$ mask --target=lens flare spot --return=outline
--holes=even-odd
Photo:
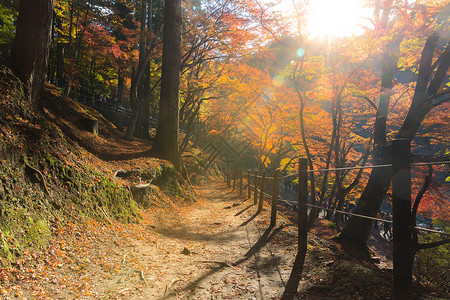
[[[303,47],[301,48],[299,48],[296,53],[296,56],[300,58],[304,56],[305,54],[305,48]]]

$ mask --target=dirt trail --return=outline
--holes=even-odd
[[[290,266],[295,255],[294,247],[288,247],[295,239],[294,233],[285,228],[283,220],[279,220],[279,226],[273,230],[277,243],[285,243],[276,247],[261,242],[267,235],[268,212],[264,211],[255,218],[256,205],[252,205],[252,200],[239,199],[236,192],[232,192],[222,184],[215,182],[196,187],[200,197],[199,202],[193,206],[171,227],[156,227],[155,232],[167,242],[163,247],[151,246],[135,241],[134,249],[130,249],[133,256],[141,256],[142,269],[147,276],[147,285],[138,290],[129,290],[126,298],[165,299],[278,299],[282,293],[284,284],[290,273]],[[163,265],[157,265],[163,260]]]
[[[199,197],[198,203],[182,204],[183,208],[163,209],[157,206],[142,213],[142,219],[139,224],[105,223],[80,218],[75,222],[67,224],[53,224],[54,236],[46,248],[36,253],[30,253],[14,267],[0,271],[0,299],[183,299],[279,299],[289,276],[296,252],[296,229],[283,217],[279,215],[277,226],[270,231],[266,230],[269,222],[269,210],[265,209],[255,217],[256,206],[244,196],[239,198],[238,193],[229,189],[221,182],[209,182],[196,187]]]

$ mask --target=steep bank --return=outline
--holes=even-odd
[[[47,85],[45,102],[46,111],[44,116],[38,116],[32,110],[23,85],[6,66],[1,66],[0,71],[0,157],[2,162],[0,169],[0,266],[7,267],[17,262],[28,249],[40,249],[52,235],[56,224],[71,222],[75,219],[84,218],[100,219],[109,222],[116,219],[126,223],[139,221],[139,205],[148,206],[158,202],[192,200],[194,195],[168,162],[148,157],[147,152],[152,147],[149,141],[139,140],[125,141],[118,130],[100,114],[91,108],[82,105],[62,95],[55,86]]]

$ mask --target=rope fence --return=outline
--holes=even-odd
[[[332,211],[335,213],[357,217],[385,223],[393,223],[392,221],[360,214],[356,214],[351,212],[339,210],[333,208],[323,207],[317,205],[306,203],[306,206],[328,211]],[[308,170],[305,172],[310,173],[317,172],[338,171],[381,168],[392,167],[392,164],[382,164],[384,165],[360,166],[328,169]],[[259,189],[257,185],[247,182],[249,193],[250,196],[251,190],[255,193],[262,194],[268,197],[273,197],[273,195]],[[410,226],[411,229],[438,234],[445,236],[450,236],[450,233],[440,231],[431,229],[413,226]],[[411,163],[411,166],[424,166],[433,165],[450,164],[450,159],[445,161],[431,162],[421,162]],[[274,177],[265,177],[257,174],[251,174],[249,169],[247,181],[251,180],[255,181],[255,177],[261,180],[264,178],[264,184],[275,179]],[[278,196],[278,201],[296,205],[298,201],[287,200]],[[243,178],[242,171],[240,171],[240,194],[242,194],[243,185],[242,180]],[[291,174],[284,176],[280,176],[279,180],[299,175],[298,171],[297,173]],[[237,172],[235,171],[233,181],[233,191],[236,187],[236,180],[237,180],[236,176]],[[227,182],[231,187],[231,180],[230,175],[227,170]],[[255,196],[255,201],[257,200]]]
[[[412,299],[412,266],[416,248],[425,249],[445,244],[450,239],[442,239],[442,241],[419,244],[416,237],[417,231],[432,233],[448,237],[450,233],[428,228],[413,226],[416,221],[412,208],[411,168],[419,166],[442,165],[450,165],[450,161],[445,157],[434,157],[435,161],[426,161],[422,158],[412,161],[410,139],[394,139],[392,145],[392,163],[386,164],[308,170],[308,162],[306,158],[299,158],[299,171],[292,174],[280,176],[280,170],[275,170],[273,177],[266,176],[266,171],[255,170],[255,171],[248,170],[246,175],[248,195],[247,199],[251,199],[253,194],[254,204],[258,204],[257,215],[262,209],[264,198],[272,197],[271,210],[271,220],[270,227],[275,226],[277,211],[277,203],[281,202],[292,205],[291,209],[296,210],[298,219],[298,254],[304,258],[307,251],[307,229],[312,217],[317,218],[319,214],[314,210],[333,212],[345,216],[350,216],[388,224],[392,224],[393,258],[394,299]],[[342,171],[368,169],[376,168],[392,168],[392,221],[373,216],[365,215],[343,210],[343,202],[329,204],[330,208],[308,203],[308,173]],[[279,186],[280,180],[294,177],[298,175],[298,182],[294,186],[294,191],[298,192],[296,201],[286,200],[279,196]],[[226,178],[227,186],[236,189],[236,180],[240,179],[240,194],[243,194],[243,172],[234,171],[226,170]],[[266,184],[273,179],[273,195],[266,192]],[[293,182],[284,180],[285,188],[292,186]],[[313,209],[313,214],[307,217],[308,207]],[[373,214],[375,211],[368,211],[367,214]],[[345,209],[349,209],[348,205]]]
[[[348,215],[360,218],[369,219],[375,221],[387,223],[391,223],[392,225],[392,221],[390,220],[383,219],[354,213],[335,209],[333,208],[322,207],[320,206],[307,203],[306,206],[311,207],[312,207],[324,210],[336,212],[341,214]],[[445,236],[450,236],[450,233],[448,233],[441,231],[420,227],[414,226],[410,226],[411,229],[415,229],[421,231],[433,233],[438,234]],[[296,205],[299,203],[297,201],[289,200],[284,199],[279,196],[278,201]],[[268,192],[263,192],[264,195],[268,197],[273,197],[273,196],[267,193]],[[259,194],[261,191],[260,189],[256,188]],[[254,190],[254,185],[250,184],[250,185]]]
[[[335,168],[323,169],[309,170],[305,171],[308,173],[321,172],[345,171],[348,170],[371,169],[380,168],[385,168],[392,167],[392,164],[383,164],[381,165],[375,165],[361,166],[349,167]],[[411,166],[420,166],[437,165],[450,164],[449,160],[445,161],[433,162],[421,162],[411,163]],[[297,176],[299,175],[298,171],[297,173],[289,174],[290,175],[281,176],[280,179],[288,178],[290,177]]]

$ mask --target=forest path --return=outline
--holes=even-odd
[[[260,215],[255,216],[256,208],[252,200],[245,201],[245,196],[239,197],[237,191],[233,192],[220,182],[208,182],[196,187],[200,200],[172,220],[168,225],[159,224],[155,230],[165,242],[164,248],[150,249],[145,244],[137,243],[133,255],[143,254],[141,260],[143,269],[148,269],[144,274],[149,274],[148,285],[135,293],[130,291],[129,297],[152,299],[278,299],[281,295],[290,273],[290,267],[295,256],[295,252],[292,246],[297,236],[283,225],[276,227],[269,236],[268,226],[269,218],[268,210],[264,210]],[[165,263],[159,269],[154,266],[156,261]],[[266,244],[266,238],[275,237]],[[154,252],[149,256],[143,256],[150,251]],[[281,219],[280,224],[286,223]],[[276,247],[270,243],[277,243]]]
[[[76,217],[76,221],[65,224],[53,224],[53,236],[47,247],[36,253],[30,253],[16,266],[0,274],[0,299],[24,298],[29,299],[224,299],[278,299],[282,294],[296,254],[296,231],[289,221],[280,215],[277,226],[271,230],[267,230],[270,219],[270,210],[267,205],[259,215],[255,215],[257,207],[246,196],[238,197],[239,191],[233,191],[222,182],[214,181],[195,186],[199,198],[197,202],[191,203],[161,204],[142,211],[142,220],[136,224],[125,224],[114,221],[110,223]]]

